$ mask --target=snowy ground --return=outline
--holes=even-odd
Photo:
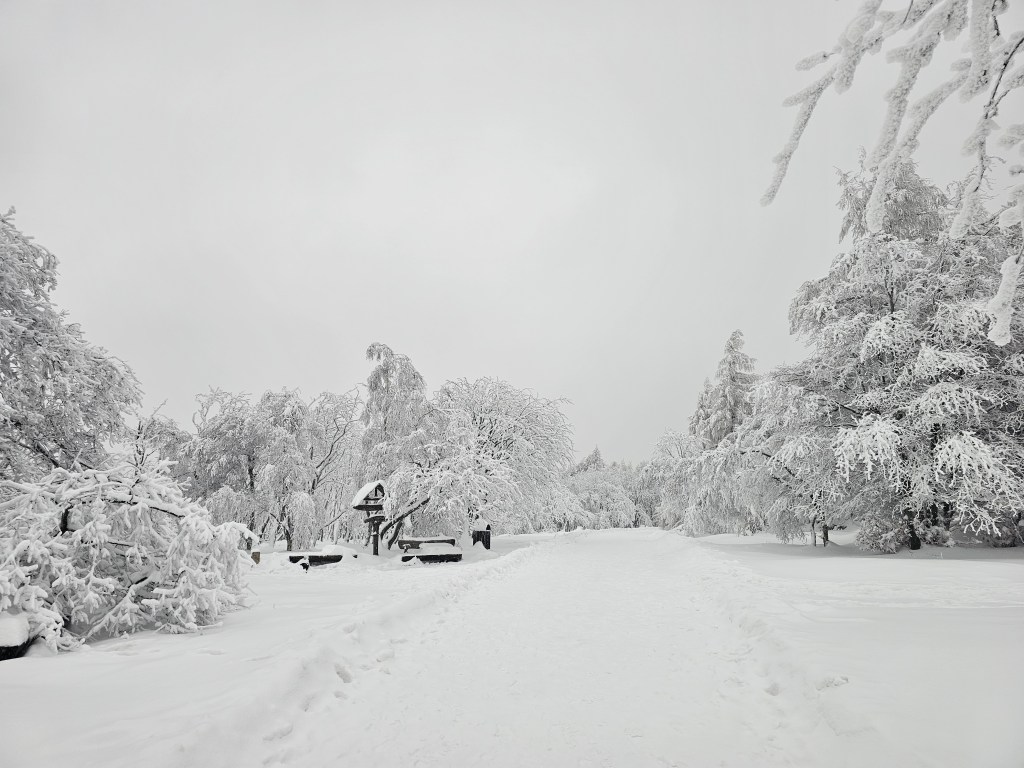
[[[304,571],[275,559],[254,569],[255,606],[196,636],[141,635],[54,658],[36,657],[0,663],[0,767],[151,766],[530,766],[1018,766],[1024,763],[1019,707],[1024,686],[1019,644],[1024,624],[1024,551],[926,550],[897,557],[865,556],[846,544],[822,549],[727,536],[698,541],[652,529],[525,537],[496,537],[493,557],[474,552],[469,563],[427,566],[355,561]]]

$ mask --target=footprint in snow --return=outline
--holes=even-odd
[[[819,691],[827,688],[838,687],[847,684],[850,680],[844,675],[830,675],[818,681],[816,687]]]
[[[353,675],[348,668],[337,663],[334,668],[336,675],[345,683],[351,683],[353,679]]]
[[[262,738],[264,741],[269,742],[281,739],[285,737],[291,733],[293,729],[293,723],[285,723],[280,725]]]

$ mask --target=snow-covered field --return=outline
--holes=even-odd
[[[423,566],[358,560],[304,571],[275,557],[253,568],[254,607],[199,635],[171,636],[145,633],[58,657],[37,656],[0,663],[0,767],[11,768],[58,766],[477,766],[1024,766],[1024,739],[1019,708],[1024,686],[1019,644],[1024,628],[1024,550],[925,550],[894,557],[857,553],[844,537],[827,549],[769,543],[756,537],[719,536],[699,541],[655,529],[496,538],[492,554],[475,549],[462,564]]]

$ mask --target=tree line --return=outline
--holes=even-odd
[[[953,238],[949,230],[958,213],[963,186],[944,191],[920,178],[910,160],[893,173],[880,232],[868,227],[872,174],[840,174],[843,230],[850,247],[834,259],[826,275],[802,284],[790,307],[790,328],[809,348],[806,359],[756,375],[739,330],[730,337],[713,383],[707,382],[685,433],[668,433],[656,453],[664,487],[657,520],[697,535],[736,530],[768,530],[786,542],[808,530],[858,524],[858,544],[889,553],[911,543],[951,544],[958,539],[1010,546],[1022,540],[1021,510],[1024,497],[1024,357],[1019,313],[995,319],[985,303],[998,291],[1008,259],[1021,250],[1021,228],[990,225]],[[1007,322],[1008,340],[987,334],[995,322]]]
[[[52,302],[58,263],[56,257],[16,228],[12,211],[0,217],[0,611],[25,617],[31,633],[58,647],[72,647],[88,639],[149,626],[184,632],[212,622],[242,600],[244,551],[257,542],[280,542],[288,551],[365,536],[363,516],[350,508],[353,492],[370,480],[382,480],[388,490],[386,512],[394,518],[393,533],[463,533],[479,515],[505,533],[648,524],[655,505],[644,485],[646,474],[625,464],[605,465],[598,452],[577,467],[563,400],[549,399],[494,378],[448,380],[432,394],[409,358],[378,342],[367,348],[368,375],[364,385],[308,397],[290,388],[255,396],[213,388],[200,396],[189,428],[159,414],[142,414],[142,388],[128,365],[88,340]]]

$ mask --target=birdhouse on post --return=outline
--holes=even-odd
[[[356,494],[352,502],[352,508],[364,512],[365,516],[364,522],[368,523],[372,544],[372,555],[379,555],[379,536],[380,526],[386,517],[383,510],[386,492],[383,484],[379,481],[371,481],[362,487]]]

